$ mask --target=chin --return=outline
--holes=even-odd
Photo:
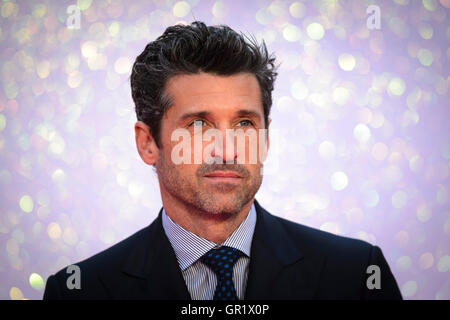
[[[239,212],[245,204],[242,199],[237,199],[233,196],[217,195],[219,196],[215,196],[209,197],[206,201],[202,201],[202,209],[207,212],[208,212],[212,215],[217,215],[226,216],[235,215],[239,213]]]

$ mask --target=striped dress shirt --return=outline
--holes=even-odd
[[[244,253],[236,262],[233,271],[233,280],[239,300],[243,300],[247,283],[251,244],[256,222],[256,212],[253,204],[247,216],[235,231],[221,244],[217,244],[208,240],[198,236],[183,228],[168,217],[164,209],[162,213],[162,222],[164,230],[173,248],[183,276],[189,292],[193,300],[212,300],[216,286],[217,280],[215,273],[206,265],[201,262],[199,258],[212,249],[224,245],[238,249]]]

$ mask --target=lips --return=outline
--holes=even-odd
[[[229,171],[213,171],[215,172],[210,172],[212,173],[205,174],[205,177],[209,177],[214,178],[212,177],[221,178],[241,178],[241,176],[235,172]]]

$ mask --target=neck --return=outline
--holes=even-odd
[[[238,227],[244,220],[249,212],[253,203],[253,199],[244,205],[240,211],[232,215],[229,214],[211,213],[192,206],[172,197],[171,195],[165,192],[161,192],[164,209],[170,219],[185,229],[203,238],[218,244],[223,243]]]

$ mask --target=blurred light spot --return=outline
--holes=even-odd
[[[367,232],[363,231],[358,231],[355,235],[357,239],[359,239],[365,241],[369,241],[369,236]]]
[[[398,191],[393,194],[391,199],[393,207],[396,208],[402,208],[406,205],[408,197],[405,191]]]
[[[412,125],[414,125],[418,123],[420,118],[418,112],[417,112],[413,110],[407,110],[403,112],[401,120],[401,125],[402,127],[406,127]]]
[[[289,10],[290,14],[295,18],[301,18],[305,15],[306,11],[306,8],[304,4],[296,1],[297,2],[294,2],[290,5]]]
[[[127,172],[125,171],[120,171],[116,176],[116,180],[117,184],[123,187],[126,187],[129,179],[129,176]]]
[[[365,143],[370,140],[371,134],[370,129],[364,124],[361,123],[356,125],[353,131],[354,137],[361,143]]]
[[[12,234],[12,237],[20,244],[24,243],[25,239],[25,235],[23,231],[19,229],[15,229]]]
[[[336,37],[341,40],[345,40],[345,39],[347,35],[346,29],[344,27],[337,25],[333,28],[333,31]]]
[[[38,208],[37,213],[37,214],[39,218],[44,220],[48,218],[51,212],[49,207],[47,206],[42,206]]]
[[[24,151],[27,151],[31,145],[30,138],[26,133],[24,133],[19,136],[17,140],[18,143],[17,143],[20,148]]]
[[[103,153],[99,152],[97,153],[95,153],[92,158],[92,166],[95,171],[100,171],[104,170],[108,167],[109,163],[108,157]]]
[[[450,8],[450,0],[440,0],[440,2],[442,5],[443,6],[446,8]]]
[[[215,17],[220,18],[222,18],[226,17],[227,13],[227,8],[224,2],[225,1],[216,1],[213,6],[212,9],[212,13]]]
[[[345,71],[349,71],[353,70],[356,64],[356,61],[352,54],[344,53],[342,54],[340,54],[338,58],[338,63],[341,69]]]
[[[364,214],[361,208],[355,207],[353,207],[349,209],[344,209],[344,212],[348,221],[353,224],[358,224],[362,221]]]
[[[387,156],[389,152],[389,150],[387,146],[383,143],[381,142],[377,142],[372,148],[371,153],[373,158],[378,161],[383,161]]]
[[[368,108],[360,108],[356,113],[356,117],[357,121],[364,123],[369,123],[372,118],[372,111]]]
[[[5,82],[3,86],[4,90],[5,93],[8,99],[15,99],[17,96],[19,92],[19,88],[16,82],[14,81],[7,81],[9,82]]]
[[[389,82],[387,90],[390,95],[400,96],[404,93],[405,89],[405,82],[400,78],[395,77]]]
[[[126,74],[131,72],[131,68],[133,63],[129,57],[121,57],[117,59],[114,65],[114,67],[115,71],[119,74]]]
[[[11,239],[8,240],[6,244],[6,250],[9,255],[16,256],[19,254],[20,248],[19,244],[16,239],[11,238]]]
[[[419,221],[424,222],[428,221],[431,217],[431,209],[428,205],[424,204],[421,204],[417,209],[417,219],[418,217]]]
[[[379,196],[378,192],[374,189],[365,189],[367,190],[363,190],[362,195],[363,203],[368,207],[376,207],[379,201]]]
[[[119,34],[120,30],[120,23],[116,21],[115,21],[111,23],[110,24],[108,27],[108,33],[112,36],[117,36]]]
[[[344,172],[340,171],[333,173],[331,177],[331,185],[334,190],[340,191],[346,188],[348,184],[348,180],[347,176]]]
[[[329,160],[334,158],[336,153],[336,148],[334,144],[330,141],[323,141],[319,146],[318,150],[321,157],[325,159]]]
[[[423,5],[426,10],[430,11],[434,11],[436,10],[436,6],[437,4],[436,0],[422,0]]]
[[[36,4],[34,7],[32,14],[34,17],[38,18],[42,18],[46,13],[47,12],[45,4]]]
[[[285,8],[284,6],[276,1],[274,1],[269,5],[268,9],[271,14],[277,17],[281,17],[286,14]]]
[[[63,236],[63,241],[67,244],[73,246],[78,242],[78,236],[75,230],[76,229],[70,228],[72,227],[68,227],[64,229]]]
[[[433,34],[433,29],[431,25],[427,24],[420,24],[418,30],[419,28],[419,33],[422,38],[427,40],[432,38]]]
[[[7,18],[14,12],[15,8],[15,4],[11,2],[6,2],[2,5],[1,9],[1,13],[2,17]]]
[[[412,263],[412,261],[410,257],[408,256],[402,256],[398,258],[396,262],[396,267],[401,271],[406,271],[411,267]]]
[[[67,83],[70,88],[77,88],[81,83],[83,78],[82,77],[82,73],[77,70],[75,70],[69,74],[67,79]]]
[[[114,232],[112,230],[108,229],[109,230],[104,230],[100,233],[99,237],[102,242],[106,244],[113,244],[115,240]]]
[[[46,60],[42,61],[43,62],[38,63],[36,67],[38,76],[42,79],[43,79],[47,78],[50,72],[50,62]]]
[[[422,254],[419,259],[419,264],[422,269],[428,269],[433,266],[434,261],[434,257],[433,256],[430,252],[425,252],[427,253]]]
[[[61,183],[65,181],[66,175],[64,171],[60,168],[54,170],[52,174],[52,180],[56,183]]]
[[[437,268],[439,272],[447,272],[450,268],[450,257],[449,255],[445,255],[440,258],[438,263]]]
[[[29,278],[29,282],[32,288],[39,291],[43,290],[45,286],[44,283],[43,279],[40,275],[36,273],[32,273]]]
[[[408,298],[413,296],[416,294],[418,287],[417,282],[412,280],[411,280],[409,281],[408,281],[402,286],[401,291],[403,296]]]
[[[85,10],[89,9],[90,5],[91,7],[92,1],[93,0],[77,0],[77,5],[79,8],[79,9],[84,11]]]
[[[99,54],[92,58],[88,58],[88,65],[89,69],[94,70],[98,70],[103,69],[106,67],[107,63],[107,56],[104,54]]]
[[[448,218],[444,224],[443,228],[445,233],[450,235],[450,218]]]
[[[403,230],[401,230],[395,235],[395,239],[398,245],[401,246],[405,246],[408,244],[409,240],[409,236],[407,232]]]
[[[42,206],[48,206],[50,203],[50,194],[46,191],[48,190],[43,189],[39,191],[36,196],[37,202]]]
[[[345,105],[348,101],[350,97],[350,93],[348,89],[343,87],[338,87],[333,90],[333,100],[336,104],[341,105]]]
[[[446,81],[442,76],[439,76],[438,79],[435,84],[436,92],[439,94],[443,95],[447,94],[449,86]]]
[[[265,25],[268,24],[271,20],[272,16],[269,11],[266,7],[263,7],[256,12],[255,18],[259,24]]]
[[[298,100],[304,100],[308,95],[308,88],[302,81],[298,80],[294,82],[291,87],[291,93],[294,98]]]
[[[67,56],[67,61],[68,65],[74,69],[79,67],[80,63],[80,59],[78,55],[74,53],[72,53]],[[72,69],[71,71],[67,73],[69,73],[73,71]]]
[[[277,109],[283,112],[287,113],[296,111],[295,108],[294,102],[291,98],[286,96],[283,96],[279,98],[276,104]]]
[[[2,114],[0,112],[0,131],[4,130],[4,129],[6,126],[6,117]]]
[[[82,44],[81,49],[82,55],[86,58],[94,58],[97,56],[98,52],[97,45],[95,42],[91,41],[87,41]]]
[[[20,289],[16,287],[12,287],[10,290],[9,295],[12,300],[23,300],[24,298],[24,297],[21,290]]]
[[[421,64],[425,66],[430,66],[433,62],[433,56],[431,51],[427,49],[422,48],[418,51],[417,56]]]
[[[81,256],[88,256],[89,254],[89,245],[84,241],[79,241],[76,247],[76,250],[80,257]]]
[[[340,233],[338,224],[334,222],[326,222],[320,226],[320,230],[332,233],[337,235],[338,234]]]
[[[52,140],[48,147],[48,151],[54,154],[58,155],[63,153],[65,148],[65,142],[62,137],[58,136],[55,136]]]
[[[287,41],[294,42],[300,40],[301,36],[301,31],[297,26],[290,24],[289,24],[283,29],[282,34],[283,32],[283,36]]]
[[[189,3],[188,3],[185,1],[178,1],[173,7],[172,11],[175,17],[185,17],[189,13],[191,8],[190,7]]]
[[[141,196],[144,190],[144,189],[143,185],[139,182],[135,181],[132,181],[128,186],[128,191],[131,197],[137,198]]]
[[[19,205],[21,209],[21,210],[28,213],[32,211],[34,207],[34,204],[32,198],[28,195],[24,195],[20,198]]]
[[[39,221],[34,224],[32,229],[32,233],[34,237],[38,237],[39,236],[41,232],[43,227],[42,223],[40,223]]]
[[[59,239],[61,236],[62,232],[61,228],[58,223],[54,222],[53,222],[49,224],[47,228],[47,232],[49,237],[54,240]]]
[[[310,38],[314,40],[318,40],[322,39],[325,33],[325,31],[322,25],[319,23],[314,22],[314,23],[309,24],[307,27],[307,33]]]
[[[438,202],[441,206],[442,205],[448,202],[448,192],[444,185],[439,184],[437,188],[436,198],[437,204]]]
[[[409,161],[409,166],[411,171],[416,172],[417,172],[422,168],[423,164],[423,159],[418,155],[414,155],[416,156],[411,157]]]

